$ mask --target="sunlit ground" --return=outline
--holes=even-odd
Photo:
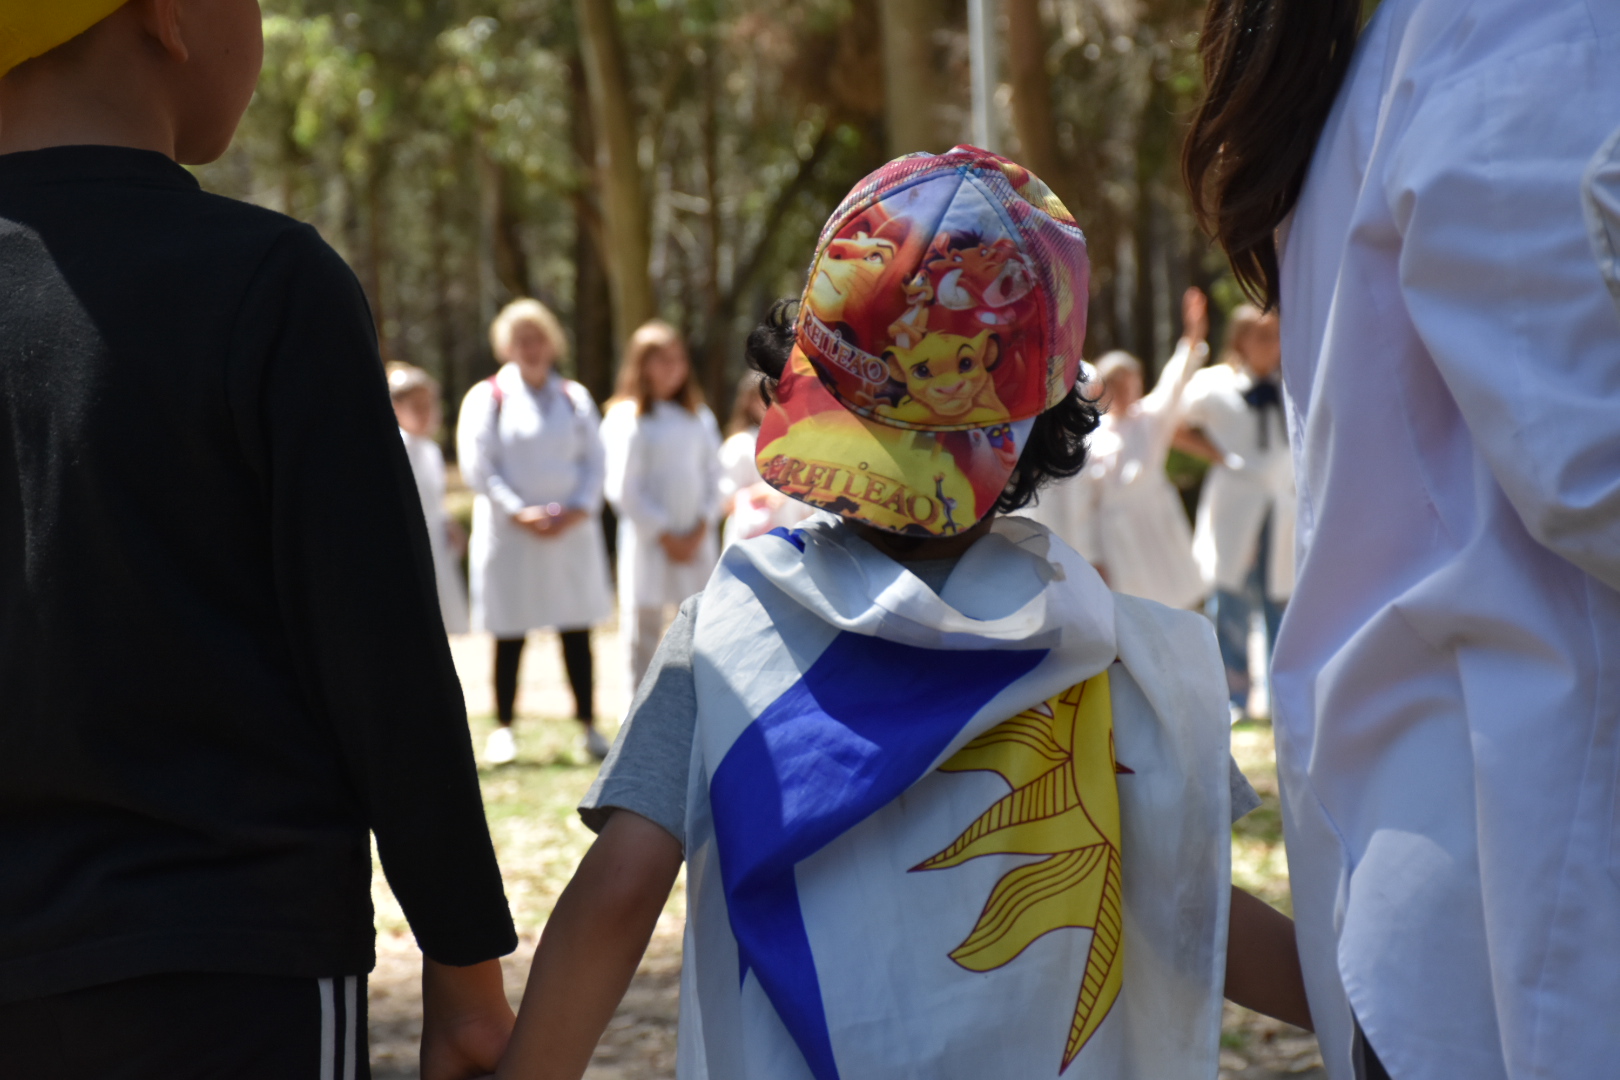
[[[596,772],[580,745],[578,724],[563,718],[571,709],[554,636],[536,634],[525,654],[519,710],[519,759],[512,765],[480,772],[487,810],[522,945],[506,962],[507,988],[514,1005],[521,994],[535,942],[557,898],[591,839],[574,810]],[[673,1074],[684,889],[679,883],[667,906],[637,980],[598,1051],[587,1077],[591,1080],[668,1080]],[[375,878],[379,962],[371,984],[373,1059],[376,1080],[414,1078],[420,1001],[416,981],[420,960],[399,908],[380,873]],[[1270,726],[1246,722],[1233,730],[1233,754],[1265,802],[1234,828],[1233,882],[1288,912],[1290,908]],[[1313,1037],[1228,1004],[1222,1041],[1222,1080],[1318,1079],[1323,1076]],[[492,727],[489,683],[490,645],[480,637],[457,639],[454,651],[468,697],[475,747]],[[595,639],[600,714],[616,718],[624,707],[616,635],[605,629]]]

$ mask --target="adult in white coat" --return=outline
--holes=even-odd
[[[1110,352],[1098,360],[1097,370],[1107,411],[1089,444],[1089,470],[1093,502],[1089,517],[1095,531],[1088,556],[1115,591],[1152,599],[1172,607],[1189,608],[1202,601],[1206,589],[1191,555],[1191,533],[1179,494],[1166,476],[1165,465],[1179,422],[1182,396],[1190,379],[1207,357],[1207,299],[1193,288],[1183,298],[1184,333],[1152,391],[1144,396],[1141,363],[1125,352]]]
[[[1224,360],[1195,373],[1185,393],[1177,447],[1210,461],[1199,502],[1192,551],[1209,594],[1205,611],[1215,624],[1223,658],[1234,721],[1247,713],[1251,689],[1249,650],[1251,616],[1258,610],[1264,619],[1267,658],[1273,652],[1282,612],[1294,586],[1295,484],[1278,379],[1280,356],[1278,317],[1245,303],[1232,311]]]
[[[601,433],[607,452],[607,496],[618,516],[618,580],[621,635],[625,642],[632,695],[651,662],[669,609],[703,589],[719,555],[716,536],[720,505],[719,429],[693,377],[686,350],[672,326],[654,320],[639,328],[627,343],[614,398],[602,422]]]
[[[1612,1077],[1620,1038],[1620,320],[1594,260],[1582,211],[1582,171],[1620,119],[1620,5],[1579,0],[1384,0],[1357,43],[1358,0],[1213,5],[1205,38],[1209,98],[1189,137],[1188,169],[1194,192],[1241,274],[1266,302],[1281,301],[1283,373],[1299,482],[1299,574],[1272,670],[1294,908],[1313,1014],[1330,1078],[1351,1077],[1356,1020],[1376,1055],[1362,1064],[1402,1080]]]
[[[425,371],[412,365],[396,362],[388,365],[388,385],[401,435],[413,473],[428,531],[442,616],[448,634],[466,633],[468,629],[467,599],[457,550],[465,543],[465,537],[445,509],[445,463],[436,436],[443,422],[440,386]]]
[[[566,353],[567,341],[555,316],[536,300],[522,299],[509,304],[496,318],[490,330],[491,347],[503,365],[495,375],[471,388],[463,402],[457,431],[462,476],[476,494],[470,553],[473,625],[496,638],[494,678],[498,725],[485,747],[485,760],[500,764],[516,756],[512,731],[521,655],[531,630],[558,630],[566,669],[588,753],[601,760],[608,746],[594,725],[594,676],[588,629],[611,614],[604,539],[599,525],[605,470],[598,411],[586,388],[557,374],[555,365]]]

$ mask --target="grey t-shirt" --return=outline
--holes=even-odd
[[[689,772],[697,709],[692,666],[695,621],[701,593],[685,601],[663,639],[636,694],[622,729],[579,809],[584,824],[599,832],[614,809],[627,809],[658,824],[684,843]],[[1229,762],[1232,817],[1234,822],[1258,807],[1262,801],[1233,761]],[[937,592],[943,588],[956,560],[930,560],[907,563],[907,568]]]

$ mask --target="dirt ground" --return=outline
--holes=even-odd
[[[489,818],[521,940],[518,951],[504,961],[508,994],[515,1006],[521,994],[534,948],[554,901],[591,838],[572,810],[595,772],[580,746],[578,726],[562,719],[572,712],[554,635],[535,634],[525,652],[519,708],[519,760],[512,765],[481,772]],[[586,1080],[669,1080],[674,1077],[681,949],[685,913],[683,884],[677,885],[631,988],[594,1055]],[[420,953],[380,872],[373,887],[378,914],[378,964],[370,979],[370,1025],[373,1076],[378,1080],[415,1080],[420,1023]],[[1234,830],[1234,881],[1285,910],[1289,909],[1269,726],[1245,724],[1234,731],[1234,755],[1266,802]],[[1325,1080],[1314,1038],[1309,1034],[1227,1004],[1223,1026],[1220,1080]],[[475,744],[480,746],[490,727],[490,642],[478,635],[454,639],[453,647],[468,701]],[[618,717],[626,704],[616,636],[610,627],[594,634],[600,716]]]

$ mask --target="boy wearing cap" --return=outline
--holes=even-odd
[[[424,1079],[481,1075],[496,1063],[511,1022],[497,961],[516,941],[483,815],[461,696],[440,623],[424,522],[391,411],[367,306],[351,272],[313,230],[279,215],[205,194],[178,162],[208,162],[224,151],[252,93],[263,49],[255,0],[0,0],[0,736],[0,1073],[65,1079],[366,1077],[365,974],[373,964],[370,833],[424,952]]]
[[[902,157],[860,184],[827,225],[800,305],[780,304],[750,339],[750,361],[765,374],[774,400],[758,435],[758,465],[768,484],[830,513],[730,548],[704,593],[681,608],[581,814],[600,834],[547,924],[501,1077],[578,1078],[633,971],[684,858],[688,892],[678,1075],[685,1080],[1037,1077],[1205,1079],[1216,1071],[1222,995],[1308,1026],[1290,921],[1229,885],[1229,823],[1259,801],[1229,760],[1223,674],[1213,635],[1200,617],[1109,592],[1092,568],[1037,523],[997,514],[1022,507],[1047,480],[1076,473],[1097,413],[1076,389],[1088,283],[1084,240],[1068,213],[1028,171],[985,152],[961,146],[946,155]]]

